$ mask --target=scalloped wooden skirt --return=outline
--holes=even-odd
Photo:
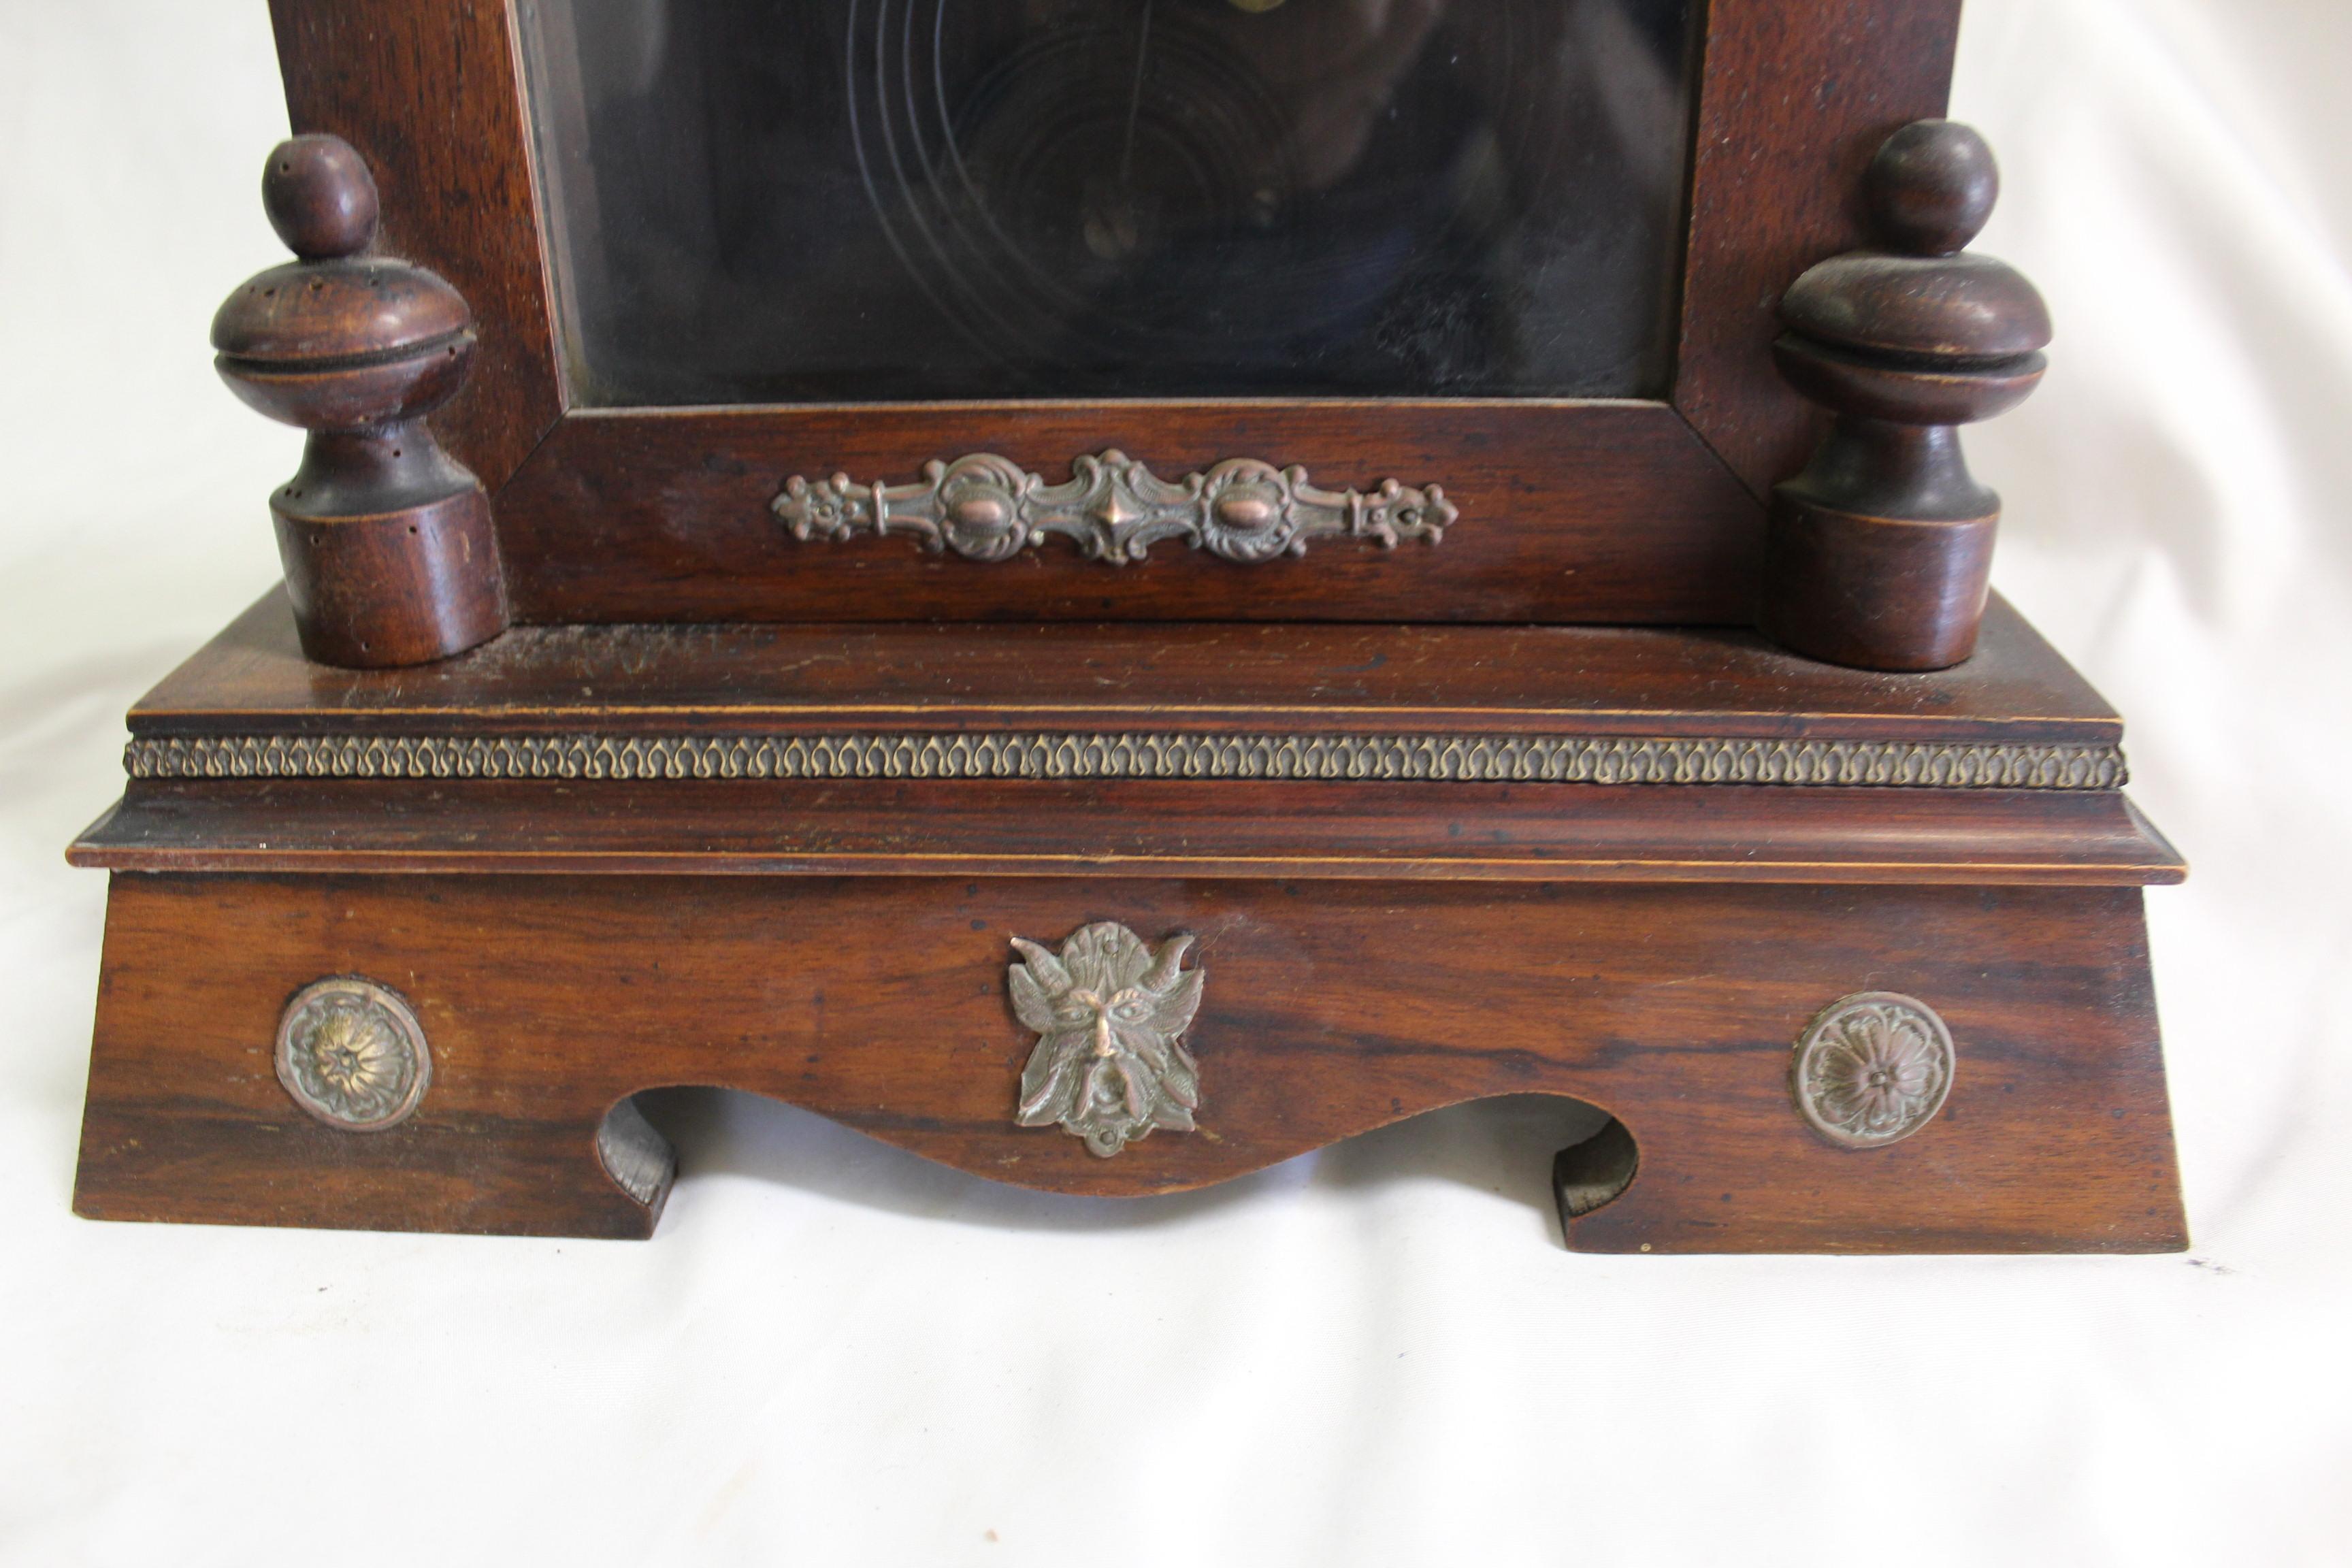
[[[1646,885],[1215,879],[118,874],[113,885],[76,1208],[99,1218],[609,1237],[650,1235],[669,1182],[660,1158],[623,1169],[606,1118],[639,1089],[718,1084],[792,1101],[929,1158],[997,1180],[1060,1192],[1137,1195],[1202,1186],[1449,1102],[1529,1091],[1578,1097],[1609,1110],[1630,1146],[1594,1206],[1564,1191],[1570,1244],[1598,1251],[2152,1251],[2186,1245],[2137,888]],[[1015,1125],[1016,1085],[1032,1045],[1005,994],[1010,937],[1054,940],[1096,919],[1195,938],[1204,993],[1190,1039],[1202,1089],[1195,1132],[1157,1131],[1106,1160],[1058,1129]],[[1807,1124],[1791,1100],[1791,1048],[1811,1016],[1843,994],[1878,990],[1921,998],[1946,1020],[1958,1051],[1948,1100],[1918,1132],[1883,1148],[1839,1147]],[[272,1068],[272,1042],[289,996],[323,975],[362,975],[404,996],[431,1045],[432,1083],[412,1117],[385,1131],[348,1132],[299,1111]]]

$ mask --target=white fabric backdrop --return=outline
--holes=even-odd
[[[104,883],[62,866],[60,847],[116,793],[122,709],[275,575],[262,496],[293,466],[299,437],[244,413],[213,380],[203,331],[224,292],[279,253],[254,199],[259,158],[284,128],[262,0],[0,0],[0,1562],[10,1563],[2340,1563],[2352,1561],[2352,1089],[2345,994],[2352,603],[2352,9],[2338,0],[1974,0],[1955,100],[2004,155],[2008,195],[1984,244],[2037,279],[2061,323],[2053,374],[2033,404],[1971,438],[1979,468],[2010,501],[1997,579],[2128,715],[2137,797],[2197,866],[2149,902],[2196,1253],[2147,1259],[1614,1259],[1562,1253],[1542,1192],[1549,1146],[1513,1105],[1437,1114],[1209,1194],[1131,1206],[1021,1195],[927,1165],[790,1110],[734,1099],[706,1105],[660,1238],[645,1246],[90,1225],[68,1213]]]

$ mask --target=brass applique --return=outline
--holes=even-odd
[[[1012,942],[1026,960],[1010,964],[1007,984],[1020,1022],[1041,1035],[1022,1075],[1018,1121],[1023,1127],[1062,1126],[1097,1156],[1109,1157],[1155,1129],[1192,1131],[1201,1098],[1197,1064],[1180,1038],[1192,1024],[1202,994],[1203,972],[1178,967],[1193,939],[1184,934],[1168,939],[1156,952],[1123,925],[1104,921],[1084,927],[1065,942],[1058,955],[1016,936]]]
[[[1143,563],[1152,543],[1174,540],[1244,565],[1305,553],[1309,539],[1347,537],[1391,548],[1410,538],[1438,543],[1459,512],[1439,486],[1408,487],[1389,479],[1369,493],[1314,488],[1304,468],[1235,458],[1172,483],[1153,476],[1141,462],[1113,450],[1073,459],[1071,480],[1057,486],[1001,457],[982,453],[925,464],[923,481],[906,485],[856,482],[845,473],[816,480],[793,476],[771,508],[796,540],[836,542],[865,534],[913,534],[930,549],[983,562],[1004,562],[1057,534],[1070,539],[1086,557],[1117,565]]]

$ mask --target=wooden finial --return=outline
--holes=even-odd
[[[373,178],[355,151],[337,137],[308,134],[290,140],[273,150],[263,181],[264,209],[275,231],[290,250],[303,259],[341,258],[359,254],[374,241],[380,204]]]
[[[2043,374],[2051,326],[2042,298],[2019,272],[1994,258],[1962,253],[1990,216],[1998,194],[1998,171],[1983,138],[1963,124],[1934,120],[1906,126],[1885,143],[1865,175],[1864,195],[1879,248],[1850,252],[1814,266],[1790,289],[1780,309],[1787,333],[1773,345],[1780,372],[1801,395],[1838,415],[1832,429],[1803,472],[1774,489],[1759,616],[1761,629],[1790,648],[1830,662],[1885,670],[1928,670],[1958,664],[1972,652],[1985,602],[2000,500],[1968,472],[1957,427],[2007,410],[2029,395]]]
[[[350,667],[398,666],[445,658],[497,636],[507,625],[503,582],[486,494],[476,478],[442,450],[424,419],[460,388],[476,344],[470,310],[455,289],[433,273],[394,259],[362,256],[376,234],[378,194],[362,159],[339,138],[306,134],[279,144],[264,170],[263,200],[272,226],[300,259],[260,273],[227,300],[212,324],[218,372],[242,399],[268,416],[310,431],[300,469],[270,500],[282,561],[305,654],[321,663]]]

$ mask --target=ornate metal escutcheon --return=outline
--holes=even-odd
[[[430,1084],[431,1060],[424,1032],[413,1010],[397,994],[362,977],[338,976],[319,980],[298,992],[285,1009],[277,1035],[275,1058],[278,1077],[294,1100],[317,1120],[345,1131],[375,1131],[396,1126],[415,1111]]]
[[[1884,1147],[1913,1135],[1941,1110],[1953,1082],[1957,1054],[1948,1026],[1934,1010],[1916,999],[1893,993],[1873,992],[1843,996],[1816,1016],[1798,1037],[1790,1082],[1798,1109],[1806,1121],[1829,1141],[1849,1148]]]
[[[1155,952],[1123,924],[1101,922],[1085,926],[1064,942],[1058,954],[1016,936],[1012,943],[1024,957],[1008,967],[1008,990],[1017,1017],[1041,1036],[1023,1072],[1017,1122],[1027,1128],[1058,1124],[1098,1156],[1108,1158],[1156,1129],[1190,1132],[1201,1100],[1197,1064],[1181,1040],[1200,1005],[1204,981],[1201,969],[1179,969],[1192,938],[1173,935]]]
[[[1245,565],[1305,552],[1309,539],[1344,536],[1391,548],[1406,538],[1438,542],[1459,511],[1435,484],[1417,489],[1385,479],[1370,493],[1318,489],[1301,467],[1280,468],[1252,458],[1229,459],[1172,483],[1157,479],[1140,462],[1112,450],[1074,458],[1072,479],[1057,486],[1001,457],[981,453],[924,465],[924,482],[899,486],[856,483],[845,473],[813,481],[794,475],[771,506],[796,540],[840,541],[862,534],[914,534],[931,549],[985,562],[1004,562],[1055,533],[1071,539],[1087,558],[1117,565],[1143,562],[1152,542],[1171,539]]]

